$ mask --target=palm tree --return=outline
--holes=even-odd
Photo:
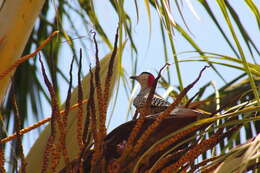
[[[194,2],[188,1],[145,1],[141,2],[109,1],[104,2],[87,0],[75,1],[44,1],[26,2],[19,4],[7,1],[2,1],[0,15],[1,23],[0,34],[0,53],[2,60],[0,66],[1,130],[1,171],[15,172],[19,168],[24,172],[50,172],[66,171],[72,169],[80,171],[83,165],[85,172],[121,172],[176,172],[180,171],[187,172],[231,172],[251,170],[257,172],[259,165],[259,104],[259,49],[257,43],[259,37],[260,17],[258,7],[254,1],[232,2],[226,0],[208,1],[202,0]],[[175,100],[168,110],[155,117],[148,117],[144,111],[138,120],[129,121],[116,128],[108,134],[108,125],[116,121],[118,114],[122,114],[122,109],[126,109],[127,114],[133,116],[132,107],[121,106],[122,101],[130,105],[135,85],[129,85],[127,72],[132,74],[143,71],[142,67],[151,64],[159,68],[168,62],[173,62],[171,66],[166,67],[165,73],[155,85],[161,86],[161,92],[168,93],[170,99]],[[34,145],[29,147],[30,136],[25,133],[22,137],[19,130],[44,118],[48,108],[52,110],[51,116],[43,122],[50,122],[47,127],[35,126],[39,131],[33,135],[39,135]],[[210,74],[217,80],[217,85],[224,85],[219,88],[209,80],[200,86],[198,80]],[[11,66],[18,57],[32,58],[20,64],[14,73],[15,66]],[[179,111],[175,117],[171,111],[181,104],[187,111],[184,116]],[[198,78],[201,65],[207,65],[211,67]],[[154,57],[158,52],[160,57],[143,58],[148,49]],[[7,143],[6,137],[16,132],[16,139]],[[214,29],[214,34],[209,34],[210,38],[205,37],[207,29]],[[187,64],[198,64],[193,68],[186,71]],[[89,64],[96,64],[95,70],[89,71]],[[12,7],[16,7],[16,18],[11,11]],[[25,159],[23,150],[30,151]],[[162,47],[155,52],[152,46]],[[40,52],[31,53],[41,46]],[[191,85],[187,85],[188,81],[196,81]],[[197,90],[190,95],[190,89]],[[147,32],[147,42],[143,41]],[[72,68],[75,60],[77,67]],[[21,20],[29,21],[26,25]],[[99,57],[104,57],[99,63]],[[7,91],[9,81],[12,81]],[[214,91],[208,91],[212,86]],[[127,97],[121,97],[124,92]],[[87,55],[87,62],[83,59]],[[39,62],[40,57],[44,65]],[[52,33],[52,37],[46,40]]]

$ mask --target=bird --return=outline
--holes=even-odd
[[[141,85],[141,89],[137,96],[134,98],[133,103],[133,104],[136,108],[138,113],[142,113],[140,112],[143,111],[144,106],[145,108],[146,101],[153,86],[154,80],[155,82],[155,78],[152,73],[146,72],[142,72],[140,75],[136,76],[132,76],[129,78],[135,80]],[[168,102],[159,95],[156,93],[155,93],[152,99],[150,110],[149,114],[151,115],[156,114],[162,112],[167,109],[167,107],[171,104]]]

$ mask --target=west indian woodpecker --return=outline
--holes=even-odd
[[[129,78],[136,80],[141,85],[141,89],[139,93],[136,97],[133,102],[133,104],[136,108],[139,113],[141,109],[145,107],[146,101],[151,90],[154,82],[155,78],[151,73],[147,72],[142,72],[140,75],[136,76],[132,76]],[[152,99],[151,106],[151,112],[148,114],[156,114],[161,112],[165,110],[165,109],[171,104],[162,98],[162,97],[155,93]]]

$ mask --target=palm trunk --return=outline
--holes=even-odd
[[[35,21],[38,16],[45,1],[46,0],[4,0],[0,6],[0,65],[0,73],[4,72],[4,71],[20,57],[24,49],[34,25]],[[10,78],[14,71],[13,71],[4,77],[4,79],[0,80],[0,103],[2,103],[7,88],[10,80]]]

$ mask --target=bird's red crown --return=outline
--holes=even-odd
[[[155,79],[153,75],[151,73],[148,78],[148,86],[151,87],[152,87]]]

